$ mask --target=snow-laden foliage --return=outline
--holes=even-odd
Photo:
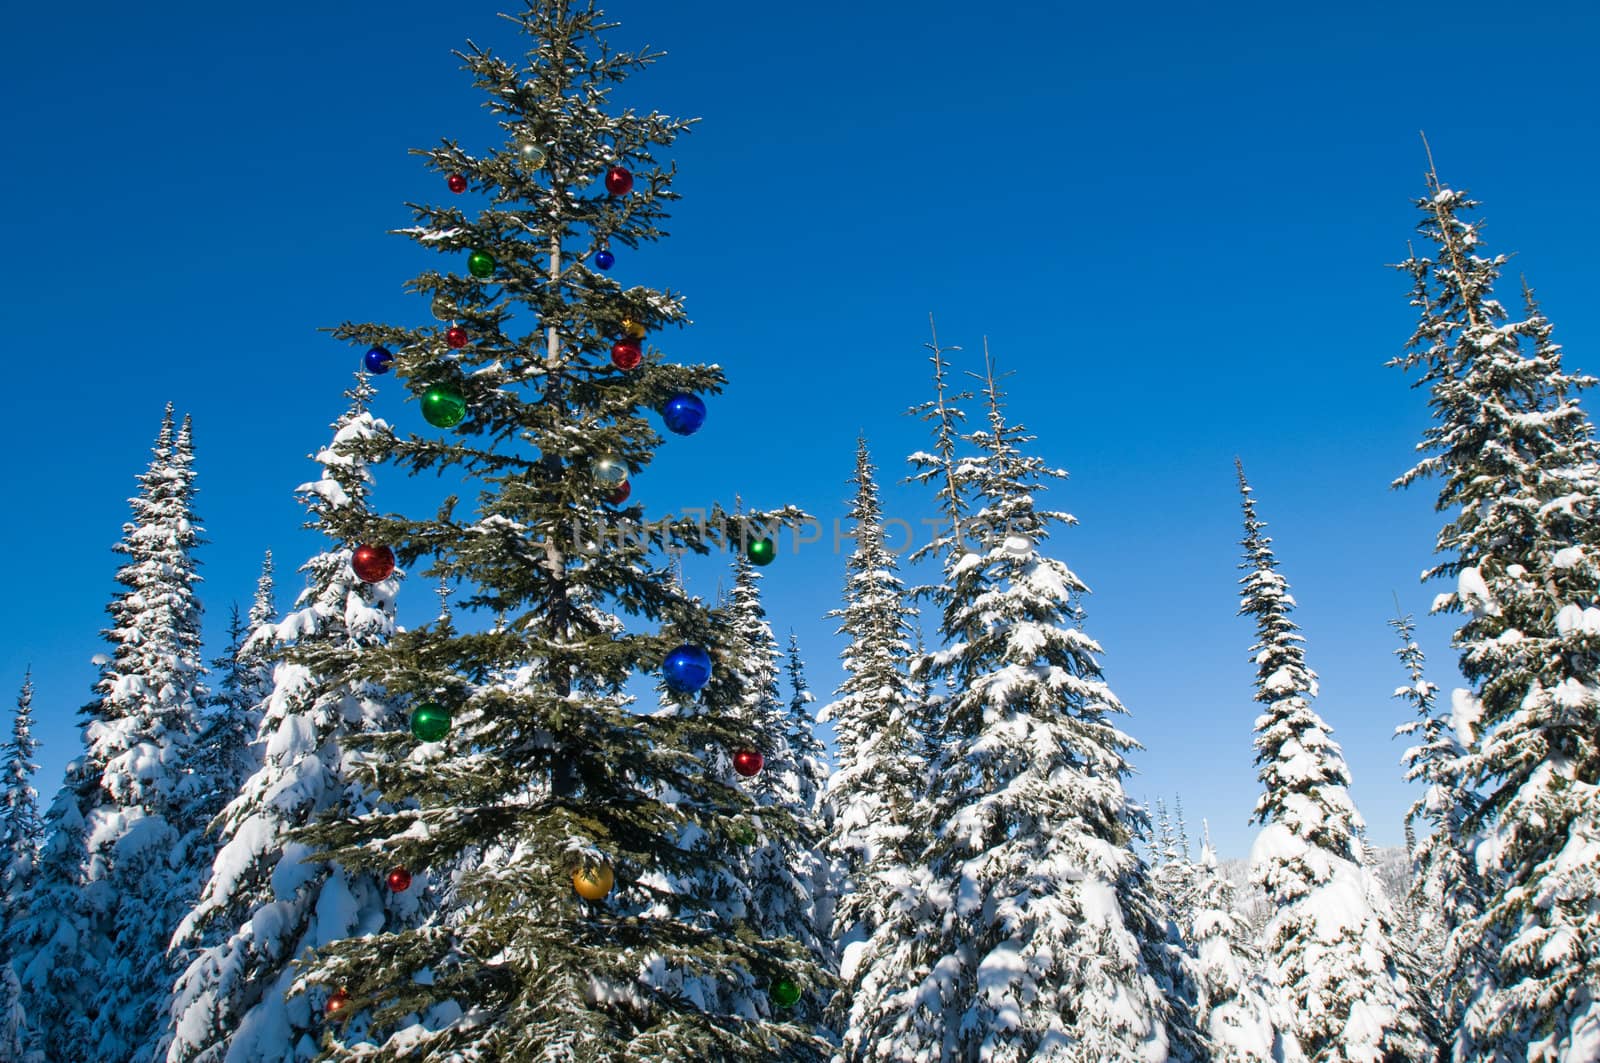
[[[32,735],[32,703],[34,691],[30,668],[25,674],[16,705],[10,739],[0,746],[0,827],[0,1059],[32,1063],[33,1038],[28,1025],[21,987],[12,967],[13,952],[12,929],[28,910],[41,829],[36,792],[32,785],[37,744]]]
[[[1002,395],[991,365],[986,376],[987,426],[962,437],[975,453],[958,459],[941,441],[952,425],[944,408],[943,352],[934,344],[935,379],[940,395],[935,431],[940,453],[917,459],[940,468],[930,479],[952,491],[944,510],[953,523],[940,559],[945,579],[932,595],[942,609],[943,646],[918,665],[928,676],[948,684],[949,698],[939,714],[939,759],[929,770],[930,789],[913,818],[927,836],[920,863],[899,881],[888,915],[840,972],[858,984],[845,1049],[854,1060],[1019,1060],[1048,1057],[1158,1061],[1202,1057],[1174,929],[1159,911],[1143,863],[1130,847],[1145,825],[1122,788],[1134,742],[1111,722],[1125,711],[1103,679],[1096,656],[1101,648],[1080,628],[1083,584],[1068,567],[1043,551],[1052,528],[1073,519],[1036,506],[1033,495],[1062,474],[1022,451],[1033,437],[1004,419]]]
[[[1270,992],[1262,976],[1261,963],[1247,919],[1239,912],[1231,883],[1221,874],[1207,828],[1204,832],[1199,860],[1194,866],[1192,916],[1187,928],[1196,966],[1198,1025],[1210,1041],[1211,1059],[1217,1063],[1251,1063],[1255,1061],[1289,1062],[1300,1059],[1295,1045],[1280,1035],[1269,1004]]]
[[[38,878],[13,938],[25,1005],[47,1059],[144,1059],[156,1034],[166,987],[172,977],[163,948],[195,885],[189,853],[203,824],[197,822],[195,785],[184,769],[198,726],[203,698],[195,550],[201,530],[192,509],[194,480],[191,424],[187,416],[176,433],[170,404],[121,540],[113,549],[127,559],[116,575],[123,588],[107,606],[113,625],[103,632],[113,651],[101,657],[96,699],[83,709],[85,753],[68,764],[64,785],[47,815]]]
[[[1424,576],[1454,581],[1435,601],[1435,611],[1464,614],[1453,638],[1468,687],[1452,695],[1450,723],[1463,754],[1449,769],[1461,788],[1482,796],[1461,826],[1478,837],[1473,852],[1483,883],[1482,911],[1464,922],[1453,962],[1454,998],[1470,1000],[1453,1049],[1465,1058],[1552,1061],[1600,1058],[1600,639],[1600,465],[1592,426],[1577,398],[1595,379],[1566,372],[1548,321],[1524,286],[1524,313],[1514,320],[1493,295],[1505,257],[1485,253],[1478,223],[1466,217],[1478,204],[1430,176],[1418,229],[1433,254],[1415,254],[1399,267],[1411,275],[1419,323],[1404,354],[1390,363],[1421,372],[1414,385],[1427,388],[1434,419],[1418,447],[1425,456],[1395,482],[1405,486],[1433,476],[1441,481],[1436,508],[1449,516],[1435,543],[1441,560]],[[1466,959],[1479,949],[1492,963],[1481,978]]]
[[[1245,527],[1241,612],[1255,619],[1255,699],[1264,709],[1255,722],[1256,763],[1263,788],[1253,819],[1264,826],[1251,851],[1252,878],[1265,890],[1272,907],[1263,942],[1267,978],[1283,1032],[1312,1063],[1420,1063],[1435,1057],[1418,1014],[1417,988],[1406,981],[1394,942],[1397,922],[1363,862],[1362,821],[1347,790],[1351,779],[1340,748],[1310,702],[1317,694],[1316,676],[1305,664],[1303,640],[1290,616],[1295,603],[1277,563],[1241,466],[1238,470]]]
[[[301,567],[308,580],[291,613],[278,623],[272,620],[270,568],[265,569],[251,613],[252,631],[235,656],[234,711],[257,718],[252,739],[260,761],[219,815],[220,839],[204,890],[173,936],[173,950],[188,962],[169,1000],[171,1027],[161,1048],[170,1063],[264,1063],[315,1056],[321,1001],[292,991],[292,961],[334,939],[382,928],[415,912],[419,884],[401,896],[388,897],[374,875],[359,876],[315,859],[289,836],[294,829],[328,813],[359,814],[372,809],[371,797],[353,781],[339,740],[352,729],[394,726],[396,715],[379,690],[358,675],[318,671],[317,652],[377,645],[392,635],[398,576],[367,585],[350,568],[351,549],[336,541]],[[374,392],[364,374],[358,374],[349,409],[335,422],[333,442],[313,458],[323,466],[321,479],[298,487],[312,527],[331,536],[338,520],[366,513],[372,477],[363,450],[383,446],[391,432],[365,409]],[[279,657],[265,686],[257,673],[269,654]],[[282,644],[298,651],[293,660],[272,651]]]

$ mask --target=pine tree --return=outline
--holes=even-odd
[[[1431,163],[1419,232],[1436,250],[1432,258],[1414,253],[1400,268],[1413,277],[1412,302],[1421,316],[1405,353],[1390,364],[1422,370],[1415,385],[1428,387],[1434,419],[1418,448],[1426,456],[1395,482],[1402,487],[1433,476],[1443,480],[1435,508],[1450,515],[1435,543],[1441,559],[1424,577],[1454,579],[1455,587],[1435,599],[1434,612],[1466,613],[1453,638],[1468,687],[1452,697],[1451,727],[1465,749],[1455,776],[1482,800],[1466,814],[1462,828],[1478,838],[1475,861],[1484,873],[1482,911],[1463,925],[1457,960],[1479,951],[1493,962],[1482,978],[1457,969],[1455,995],[1471,997],[1453,1051],[1464,1059],[1548,1061],[1600,1057],[1600,883],[1593,871],[1600,819],[1600,704],[1594,697],[1600,629],[1600,461],[1591,424],[1577,400],[1595,379],[1566,372],[1550,324],[1524,286],[1524,314],[1514,321],[1493,294],[1505,256],[1487,256],[1468,195],[1442,186]]]
[[[1245,527],[1241,612],[1257,622],[1255,699],[1264,709],[1255,722],[1256,765],[1263,788],[1252,818],[1263,826],[1251,853],[1251,879],[1264,890],[1273,909],[1265,933],[1266,974],[1274,989],[1276,1010],[1289,1023],[1284,1031],[1312,1063],[1418,1061],[1434,1059],[1413,997],[1419,988],[1408,984],[1395,953],[1396,921],[1362,863],[1361,819],[1349,794],[1350,776],[1339,746],[1310,703],[1317,693],[1316,675],[1305,664],[1302,636],[1289,616],[1295,604],[1256,512],[1252,491],[1237,461]]]
[[[0,747],[4,756],[0,811],[0,1059],[31,1063],[35,1058],[20,984],[13,969],[13,927],[22,921],[29,908],[29,895],[34,879],[41,825],[32,779],[38,768],[34,758],[38,746],[32,735],[32,711],[33,687],[30,668],[25,673],[14,716],[11,739]]]
[[[1268,1001],[1268,989],[1260,974],[1260,958],[1253,946],[1250,926],[1237,910],[1234,889],[1220,872],[1207,827],[1203,822],[1203,842],[1196,870],[1193,915],[1186,929],[1195,952],[1198,1024],[1211,1043],[1211,1059],[1217,1063],[1247,1063],[1260,1060],[1282,1063],[1299,1058],[1293,1045],[1278,1034]]]
[[[1000,383],[990,362],[984,377],[988,425],[963,437],[977,454],[943,466],[933,479],[973,505],[944,539],[944,583],[936,590],[946,648],[934,653],[924,669],[933,679],[950,681],[950,697],[940,717],[942,757],[930,775],[934,785],[919,820],[935,832],[926,850],[926,886],[901,895],[868,946],[871,967],[858,992],[859,1040],[845,1044],[856,1059],[1022,1060],[1059,1054],[1073,1059],[1199,1059],[1204,1045],[1193,1027],[1174,929],[1161,915],[1143,864],[1130,847],[1145,825],[1122,787],[1134,741],[1110,723],[1123,709],[1100,675],[1099,646],[1082,631],[1079,599],[1088,589],[1065,565],[1041,552],[1054,525],[1073,523],[1068,514],[1036,508],[1035,493],[1064,474],[1023,453],[1033,437],[1005,420]],[[942,443],[931,464],[950,461]],[[935,349],[936,381],[943,369]]]
[[[335,540],[301,567],[308,579],[292,613],[275,624],[269,554],[250,615],[250,636],[232,655],[234,712],[256,719],[250,736],[263,758],[218,816],[221,838],[204,891],[174,934],[174,948],[188,960],[170,998],[171,1030],[161,1049],[169,1063],[226,1059],[231,1063],[264,1063],[315,1056],[322,1000],[291,992],[292,963],[309,949],[354,933],[370,932],[415,913],[420,886],[393,897],[371,875],[359,876],[310,858],[307,847],[290,841],[290,831],[330,812],[357,814],[372,810],[372,796],[353,783],[339,739],[352,729],[395,727],[397,718],[378,687],[359,676],[279,660],[264,690],[257,674],[282,645],[294,645],[308,657],[318,650],[378,645],[393,633],[397,576],[370,585],[355,577],[350,550],[334,532],[348,514],[366,514],[372,477],[360,445],[382,446],[390,433],[387,424],[366,409],[375,392],[363,372],[346,395],[352,405],[333,425],[333,441],[312,458],[322,465],[322,477],[296,488],[310,514],[306,526]]]
[[[116,576],[124,589],[109,603],[111,655],[95,658],[102,668],[94,700],[83,709],[85,754],[68,765],[64,786],[47,814],[45,843],[29,911],[14,934],[25,1003],[48,1059],[142,1059],[155,1035],[164,988],[171,978],[164,947],[184,901],[196,795],[185,770],[203,699],[195,551],[201,529],[193,510],[192,424],[187,416],[175,433],[170,404],[139,492],[130,502],[134,516],[114,550],[128,559]]]
[[[791,692],[785,723],[785,733],[793,778],[793,812],[804,843],[793,850],[791,861],[792,873],[808,882],[814,910],[814,922],[811,928],[819,943],[821,960],[831,969],[837,969],[836,949],[829,935],[836,894],[823,849],[824,835],[823,802],[829,771],[825,746],[816,734],[815,699],[809,688],[796,634],[790,630],[786,664]]]
[[[1176,810],[1170,814],[1163,800],[1158,798],[1156,803],[1157,815],[1156,857],[1153,861],[1151,880],[1162,903],[1178,927],[1186,930],[1192,923],[1195,912],[1198,870],[1189,857],[1186,829],[1181,819],[1181,798],[1176,803]]]
[[[447,734],[437,742],[397,730],[347,737],[347,755],[374,757],[381,770],[354,772],[393,808],[307,827],[294,837],[357,875],[398,863],[450,880],[438,914],[415,926],[337,941],[317,951],[300,984],[334,992],[342,1006],[324,1026],[322,1049],[334,1058],[613,1059],[816,1059],[825,1046],[810,1028],[826,978],[799,941],[765,938],[719,908],[714,892],[752,803],[735,776],[702,755],[740,741],[737,635],[726,611],[709,610],[676,588],[659,562],[670,547],[706,552],[739,523],[718,507],[702,522],[672,517],[645,524],[643,506],[616,501],[617,473],[637,478],[659,444],[651,407],[680,411],[723,386],[717,367],[675,365],[630,340],[687,322],[679,297],[644,287],[624,289],[591,263],[601,250],[627,256],[661,237],[674,170],[656,158],[690,123],[647,112],[608,110],[611,90],[656,55],[613,51],[600,38],[611,27],[591,2],[533,0],[511,20],[530,40],[524,60],[515,64],[473,44],[460,54],[508,141],[479,156],[448,139],[422,153],[431,168],[484,195],[416,207],[410,239],[453,260],[418,275],[409,286],[455,319],[450,329],[347,322],[336,337],[393,351],[394,380],[419,399],[434,429],[395,439],[390,460],[416,471],[464,472],[479,489],[474,514],[459,517],[454,496],[429,520],[347,514],[336,530],[348,541],[389,544],[403,565],[462,586],[464,611],[502,619],[476,632],[465,622],[398,633],[382,646],[326,653],[323,668],[368,676],[408,713],[432,702],[450,714]],[[719,679],[696,695],[674,693],[669,711],[635,712],[625,684],[657,669],[679,644],[704,648]],[[573,892],[575,872],[614,877],[604,898],[588,902]],[[780,807],[760,811],[769,837],[795,830]],[[749,516],[762,526],[802,519],[793,509]]]

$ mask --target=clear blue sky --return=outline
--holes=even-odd
[[[1492,249],[1517,252],[1576,368],[1599,370],[1593,270],[1581,253],[1598,242],[1595,60],[1600,14],[1575,2],[1517,12],[1495,4],[987,5],[935,0],[769,5],[615,0],[616,43],[665,47],[668,57],[629,85],[622,101],[705,119],[676,151],[683,197],[663,244],[619,255],[616,277],[682,291],[695,324],[669,350],[724,365],[732,382],[698,436],[674,440],[634,490],[656,512],[715,501],[800,505],[830,523],[844,512],[855,433],[865,430],[888,479],[925,436],[901,411],[926,396],[927,313],[971,356],[988,340],[1014,384],[1013,414],[1039,433],[1039,452],[1073,473],[1056,500],[1081,520],[1055,547],[1094,589],[1086,620],[1141,742],[1135,796],[1182,795],[1192,817],[1206,816],[1225,856],[1246,853],[1252,800],[1249,623],[1235,616],[1239,515],[1230,459],[1243,457],[1297,599],[1325,715],[1345,745],[1374,840],[1396,844],[1408,792],[1399,781],[1391,591],[1421,614],[1437,589],[1417,585],[1437,527],[1430,488],[1389,492],[1427,418],[1422,396],[1384,364],[1410,334],[1406,279],[1383,266],[1404,256],[1424,167],[1417,130],[1427,129],[1444,178],[1486,201]],[[125,5],[22,4],[9,19],[4,91],[6,416],[0,420],[12,511],[3,523],[9,606],[0,616],[0,685],[8,710],[27,663],[34,666],[46,801],[77,742],[75,710],[89,698],[126,506],[168,399],[195,417],[209,657],[231,599],[248,605],[262,550],[278,555],[280,606],[289,606],[315,539],[302,531],[292,488],[310,477],[359,355],[317,331],[346,319],[428,320],[428,307],[400,286],[425,260],[388,229],[410,223],[404,201],[449,196],[406,150],[448,136],[487,151],[495,130],[450,51],[468,37],[521,52],[495,1]],[[820,694],[839,681],[831,623],[845,560],[826,541],[765,570],[774,624],[798,631]],[[445,487],[389,474],[377,489],[381,508],[428,512]],[[1423,620],[1436,681],[1454,682],[1445,620]],[[427,429],[387,377],[377,411],[404,429]],[[403,591],[402,622],[433,616],[432,592],[416,582]],[[890,510],[915,522],[930,511],[916,491],[889,489]]]

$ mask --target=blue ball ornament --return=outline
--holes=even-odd
[[[615,260],[614,254],[607,249],[603,248],[596,252],[594,259],[595,264],[597,268],[603,271],[610,270],[614,264]]]
[[[364,357],[364,365],[371,373],[382,374],[388,372],[389,364],[393,359],[391,352],[382,346],[374,346],[367,351]]]
[[[679,693],[695,693],[707,683],[711,675],[712,663],[709,653],[702,647],[685,644],[671,651],[664,660],[663,673],[666,684],[670,690]]]
[[[706,406],[699,397],[691,394],[678,394],[668,400],[661,411],[667,428],[675,434],[684,435],[691,435],[702,426],[706,417]]]

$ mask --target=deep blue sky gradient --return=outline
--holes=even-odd
[[[1104,644],[1106,676],[1133,713],[1139,798],[1182,793],[1191,818],[1206,817],[1224,855],[1244,855],[1253,836],[1249,623],[1235,616],[1239,517],[1231,460],[1243,457],[1297,599],[1325,716],[1344,743],[1374,840],[1397,844],[1409,792],[1399,780],[1392,596],[1422,614],[1437,589],[1417,585],[1438,526],[1430,488],[1390,492],[1427,418],[1422,395],[1384,365],[1413,326],[1405,278],[1383,267],[1405,256],[1425,164],[1417,132],[1426,128],[1444,177],[1486,201],[1491,250],[1516,252],[1577,368],[1600,371],[1591,249],[1599,240],[1594,63],[1600,17],[1591,5],[1393,4],[985,5],[939,0],[764,5],[616,0],[617,45],[665,47],[668,58],[628,85],[618,101],[705,119],[674,151],[681,170],[671,239],[636,253],[619,248],[618,279],[683,291],[696,326],[667,340],[670,354],[723,364],[732,382],[699,435],[671,441],[634,490],[657,513],[715,501],[802,505],[830,527],[844,513],[855,433],[866,431],[887,481],[927,438],[901,410],[927,397],[927,314],[973,369],[984,338],[1013,377],[1012,415],[1038,432],[1038,452],[1073,474],[1051,499],[1081,519],[1054,547],[1092,587],[1086,629]],[[311,477],[359,355],[318,331],[346,319],[428,320],[428,307],[400,287],[428,258],[385,230],[411,223],[403,202],[449,194],[406,150],[448,136],[486,152],[497,133],[450,51],[468,38],[520,53],[497,2],[288,3],[265,5],[29,4],[12,12],[0,75],[4,96],[6,414],[8,607],[0,615],[0,684],[8,709],[26,664],[34,666],[46,801],[77,744],[75,710],[89,698],[126,506],[167,400],[195,416],[209,657],[232,599],[248,606],[262,549],[277,553],[280,607],[288,607],[316,538],[302,531],[292,488]],[[820,695],[840,679],[830,621],[844,572],[830,534],[765,571],[775,625],[798,632]],[[381,479],[378,506],[427,513],[450,484]],[[1454,682],[1446,619],[1422,621],[1436,682]],[[428,430],[388,377],[377,411],[403,429]],[[889,487],[890,510],[915,525],[932,510],[920,491]],[[404,623],[434,616],[432,589],[414,581],[402,593]],[[691,569],[693,589],[715,595],[715,571]]]

